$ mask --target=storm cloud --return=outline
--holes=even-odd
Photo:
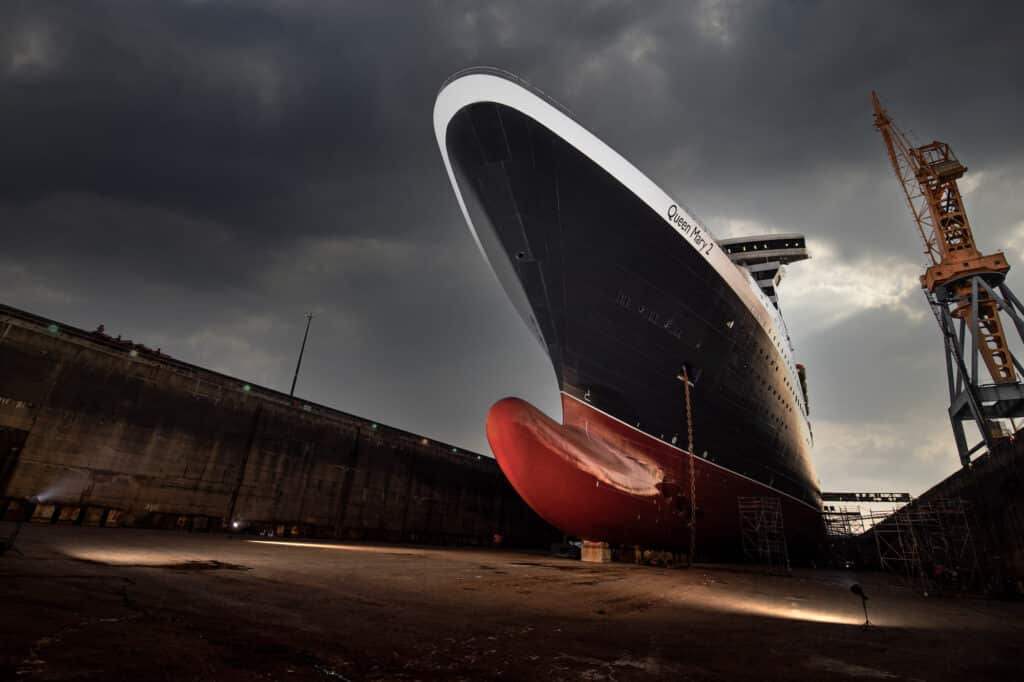
[[[916,282],[924,256],[871,117],[869,92],[876,88],[898,123],[922,141],[948,140],[971,170],[964,182],[968,209],[982,249],[1005,248],[1013,264],[1024,261],[1024,141],[1019,43],[1024,12],[1011,3],[535,2],[101,2],[4,1],[0,6],[0,301],[89,329],[99,325],[174,356],[287,391],[307,310],[316,314],[297,392],[308,399],[487,453],[482,421],[491,402],[508,394],[521,396],[558,415],[556,383],[547,360],[516,316],[462,222],[436,147],[431,117],[434,96],[447,75],[471,65],[494,65],[515,72],[564,104],[583,123],[695,212],[720,238],[780,230],[806,233],[813,259],[790,268],[779,294],[799,359],[808,364],[816,464],[824,488],[921,490],[958,466],[947,420],[941,341]],[[1009,284],[1024,291],[1024,278],[1014,269]]]

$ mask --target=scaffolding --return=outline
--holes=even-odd
[[[750,562],[766,566],[769,573],[778,571],[790,573],[790,567],[781,502],[778,497],[737,497],[740,522],[742,547],[745,558]]]
[[[859,507],[854,508],[830,506],[825,506],[822,513],[823,522],[826,540],[827,558],[832,566],[838,568],[854,568],[864,564],[858,541],[867,528],[864,516]]]
[[[878,521],[872,528],[878,554],[879,565],[882,570],[900,576],[908,585],[918,582],[922,591],[928,593],[928,586],[917,540],[913,532],[913,524],[910,514],[903,508],[881,519],[873,519]]]
[[[960,497],[915,502],[887,515],[867,516],[866,521],[877,521],[872,528],[881,568],[900,576],[909,584],[917,586],[926,594],[977,589],[981,581],[981,571],[969,520],[969,504]]]
[[[859,508],[853,510],[844,508],[826,507],[823,513],[823,518],[827,536],[840,538],[860,536],[865,530],[864,516]]]

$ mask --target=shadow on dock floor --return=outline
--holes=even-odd
[[[798,570],[789,578],[704,566],[684,571],[618,563],[596,565],[520,552],[315,542],[260,541],[224,536],[27,525],[18,541],[24,555],[0,558],[0,678],[71,680],[152,679],[242,680],[545,679],[629,680],[640,679],[1012,679],[1019,673],[1024,635],[1024,605],[974,599],[927,599],[888,583],[886,576]],[[863,612],[848,587],[856,579],[869,591],[872,627],[862,630]]]

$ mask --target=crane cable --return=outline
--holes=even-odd
[[[696,495],[695,462],[692,416],[691,394],[690,392],[691,386],[688,374],[688,369],[684,367],[683,374],[687,428],[688,450],[690,457],[689,475],[690,493],[689,544],[688,565],[692,565],[694,556],[696,540]]]

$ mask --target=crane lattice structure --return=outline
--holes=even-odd
[[[1004,281],[1010,267],[1003,253],[983,254],[977,249],[957,182],[968,169],[959,162],[948,144],[937,141],[914,147],[883,109],[876,94],[872,93],[875,127],[880,131],[925,247],[924,252],[930,262],[920,282],[943,335],[950,400],[949,414],[962,466],[970,466],[972,456],[984,447],[991,453],[996,442],[1013,434],[1013,419],[1024,416],[1024,369],[1009,349],[1000,313],[1006,313],[1024,341],[1024,307]],[[969,447],[963,422],[974,421],[982,440]],[[992,382],[979,378],[978,358],[984,363]]]

